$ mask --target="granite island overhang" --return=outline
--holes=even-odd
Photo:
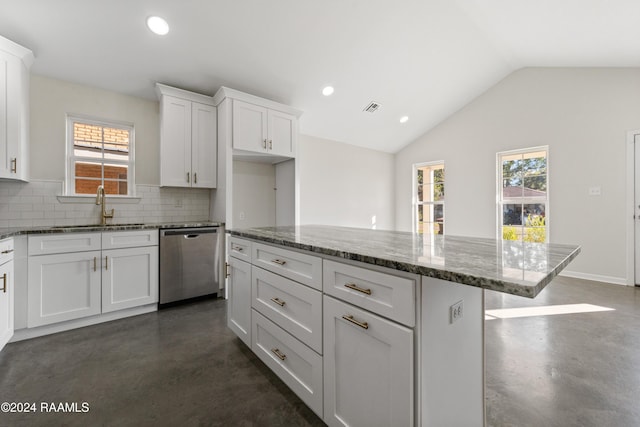
[[[341,258],[482,288],[531,298],[535,297],[547,284],[579,254],[580,247],[575,245],[530,243],[518,241],[505,241],[482,238],[438,235],[433,236],[404,232],[328,226],[309,225],[297,227],[269,227],[227,231],[232,235],[311,252],[317,254]]]
[[[413,233],[315,225],[294,227],[272,227],[228,230],[229,284],[228,325],[297,395],[329,425],[440,426],[444,425],[485,426],[484,365],[484,289],[533,298],[578,255],[581,247],[573,245],[544,244],[453,236],[426,236]]]

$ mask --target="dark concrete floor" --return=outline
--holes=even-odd
[[[490,292],[486,293],[486,309],[585,303],[614,308],[615,311],[491,320],[485,321],[487,425],[495,427],[540,427],[602,426],[631,427],[640,426],[640,301],[640,288],[627,287],[560,277],[555,280],[533,300]]]
[[[0,426],[322,426],[322,422],[226,328],[225,301],[216,300],[175,307],[158,312],[7,345],[0,355],[0,402],[36,402],[39,412],[41,402],[76,402],[89,404],[89,413],[57,413],[0,414]],[[640,375],[634,371],[640,359],[640,289],[559,277],[534,300],[487,292],[487,309],[558,304],[587,303],[616,308],[607,312],[492,320],[486,322],[486,345],[487,425],[492,427],[513,426],[640,426],[640,406],[635,402],[640,393]]]

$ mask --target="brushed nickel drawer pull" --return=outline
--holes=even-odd
[[[17,173],[17,158],[13,158],[12,160],[11,158],[11,172],[13,173]]]
[[[264,139],[263,142],[263,148],[266,149],[267,149],[267,139]]]
[[[197,172],[194,172],[194,184],[197,184]]]
[[[281,266],[282,266],[286,264],[286,261],[285,260],[275,259],[270,262],[280,265]]]
[[[362,322],[355,320],[353,316],[351,315],[343,315],[342,318],[364,329],[368,329],[368,327],[369,327],[367,322]]]
[[[270,150],[274,149],[272,147],[273,143],[272,145],[272,140],[269,140],[269,148]]]
[[[108,256],[105,256],[105,270],[108,270]]]
[[[231,248],[236,251],[241,252],[243,251],[243,248],[238,246],[236,247]]]
[[[285,301],[283,301],[276,297],[272,298],[271,297],[271,302],[272,301],[282,307],[283,306],[285,305]]]
[[[230,276],[230,264],[225,262],[225,278],[229,278]]]
[[[0,253],[5,254],[6,254],[14,252],[14,249],[7,249],[9,250],[4,250]]]
[[[279,349],[275,348],[271,349],[271,350],[279,359],[283,361],[286,359],[286,355],[282,353]]]
[[[187,171],[186,176],[187,183],[190,183],[190,173],[188,172]]]
[[[363,293],[367,295],[371,295],[372,293],[371,289],[365,289],[358,286],[354,283],[346,283],[344,286],[350,289]]]
[[[3,276],[3,286],[2,290],[5,294],[7,291],[7,273],[4,273]]]
[[[97,257],[94,257],[93,264],[94,272],[98,271],[97,270]]]

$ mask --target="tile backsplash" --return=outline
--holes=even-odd
[[[57,196],[63,195],[63,181],[32,181],[28,183],[8,181],[0,181],[0,228],[9,227],[79,225],[96,224],[100,222],[100,206],[95,204],[95,198],[83,199],[67,198],[62,203]],[[119,224],[132,223],[189,222],[207,221],[209,217],[210,189],[191,189],[169,188],[147,185],[136,185],[136,199],[120,200],[107,196],[106,201],[107,210],[115,209],[115,217],[109,223]]]

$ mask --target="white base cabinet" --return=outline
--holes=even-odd
[[[228,291],[227,322],[228,326],[247,346],[251,347],[251,264],[230,256],[228,266],[228,282],[227,287]]]
[[[101,272],[98,268],[101,252],[96,250],[87,252],[56,254],[30,257],[28,263],[28,327],[34,327],[100,314],[101,310]]]
[[[412,426],[414,410],[413,334],[412,330],[325,295],[323,300],[324,306],[324,421],[331,426]]]
[[[158,246],[109,250],[103,251],[105,265],[102,274],[102,313],[109,312],[153,303],[158,301],[159,265]]]
[[[28,236],[28,256],[27,328],[33,328],[78,319],[155,303],[158,301],[158,230],[136,230],[130,231],[83,233],[47,234]]]
[[[12,337],[14,330],[14,300],[15,296],[14,283],[13,241],[13,239],[6,239],[0,242],[0,351]]]

